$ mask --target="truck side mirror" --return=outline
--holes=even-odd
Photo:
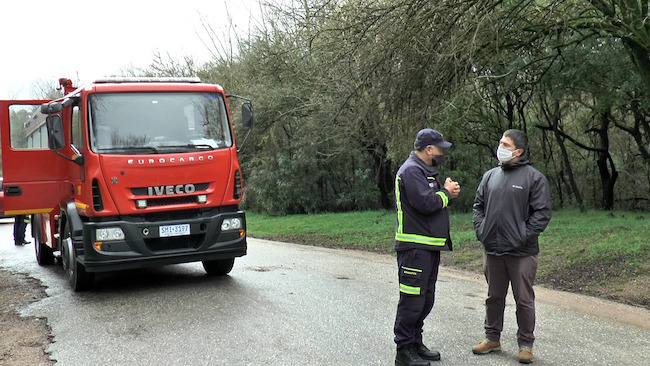
[[[57,151],[63,149],[65,142],[63,130],[62,120],[59,115],[51,115],[46,118],[46,123],[48,138],[48,146],[50,150]]]
[[[59,102],[54,101],[47,103],[41,105],[41,113],[44,114],[48,114],[59,113],[62,109],[63,105]]]
[[[246,102],[242,104],[242,123],[244,127],[248,128],[252,128],[254,124],[253,112],[253,108],[251,103],[250,102]]]

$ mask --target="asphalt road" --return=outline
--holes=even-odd
[[[54,339],[48,350],[58,366],[83,365],[394,365],[393,321],[397,299],[396,264],[391,256],[320,248],[261,240],[249,239],[249,254],[237,260],[229,277],[208,278],[199,263],[169,266],[156,269],[108,274],[98,276],[96,288],[91,292],[73,293],[67,286],[60,266],[39,267],[34,259],[33,246],[13,247],[12,224],[0,224],[0,267],[40,279],[47,288],[48,297],[21,310],[24,316],[47,317]],[[650,365],[650,326],[645,326],[650,311],[539,288],[538,293],[536,365]],[[483,339],[483,304],[486,286],[478,276],[443,268],[438,284],[436,305],[425,325],[425,343],[441,352],[442,360],[434,365],[517,365],[516,324],[512,298],[508,301],[501,353],[482,356],[472,355],[471,346]]]

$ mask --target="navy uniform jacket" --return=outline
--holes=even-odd
[[[397,214],[397,224],[394,247],[396,251],[418,248],[427,250],[446,251],[452,250],[452,242],[450,238],[450,225],[447,207],[450,203],[451,195],[444,187],[444,181],[439,180],[439,175],[435,168],[427,165],[412,151],[409,157],[400,168],[396,174],[395,187]]]

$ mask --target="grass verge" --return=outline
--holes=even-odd
[[[589,211],[584,213],[572,210],[554,211],[552,220],[545,232],[540,236],[541,252],[538,273],[538,282],[548,287],[606,298],[621,302],[650,308],[650,225],[650,213]],[[366,211],[360,212],[281,216],[272,216],[247,212],[247,228],[249,236],[318,246],[364,250],[383,253],[392,253],[395,222],[395,214],[391,211]],[[451,228],[455,251],[443,254],[443,265],[480,273],[482,264],[482,246],[476,239],[473,228],[471,213],[451,213]]]

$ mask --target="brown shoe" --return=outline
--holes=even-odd
[[[518,358],[520,363],[527,364],[533,363],[534,362],[534,358],[532,349],[533,348],[524,346],[519,348]]]
[[[490,341],[489,339],[485,339],[480,343],[472,347],[472,350],[474,354],[488,354],[486,353],[501,351],[500,341]]]

